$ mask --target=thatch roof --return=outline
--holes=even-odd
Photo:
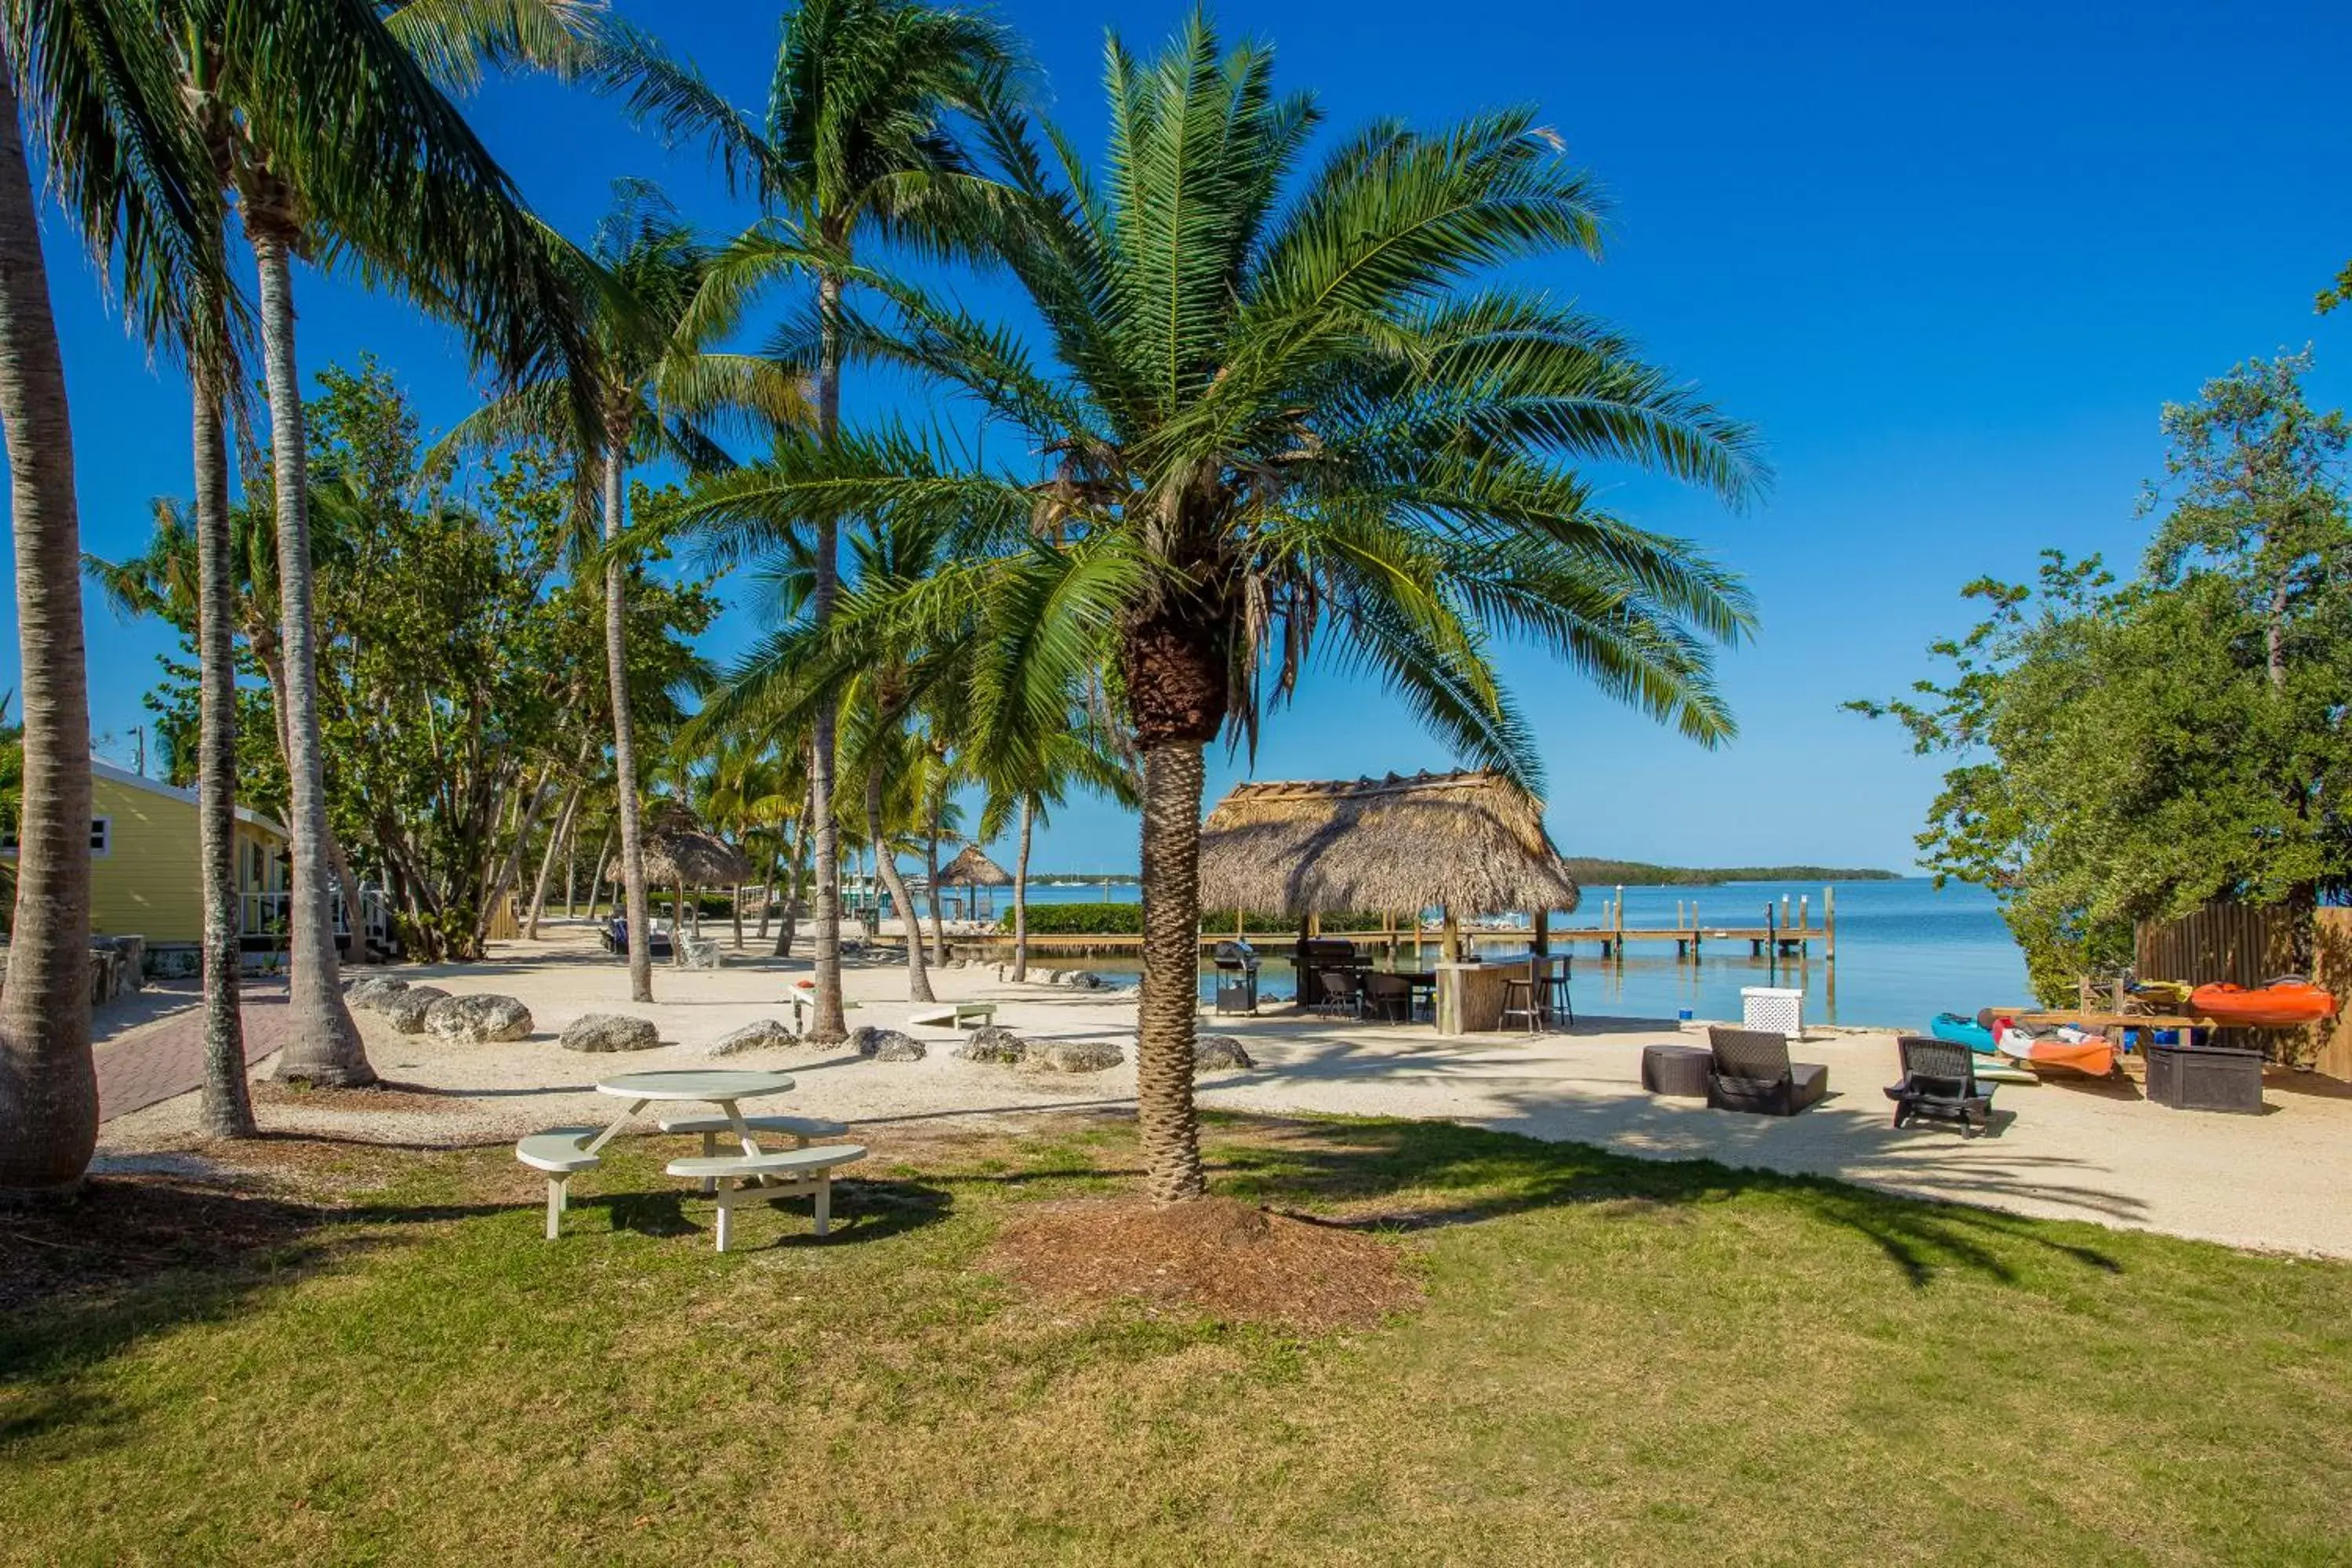
[[[692,814],[672,804],[657,809],[645,834],[643,854],[646,881],[652,887],[723,887],[749,880],[753,871],[750,860],[739,850],[700,826]]]
[[[1204,910],[1240,910],[1265,914],[1410,912],[1444,905],[1459,916],[1574,910],[1580,891],[1546,833],[1541,805],[1498,773],[1477,772],[1349,781],[1240,784],[1210,813],[1201,840],[1201,900]]]
[[[971,844],[949,865],[941,869],[937,879],[940,887],[957,886],[1002,887],[1010,885],[1013,877],[975,845]]]

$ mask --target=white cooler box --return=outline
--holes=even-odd
[[[1762,987],[1746,987],[1741,990],[1744,1028],[1781,1034],[1792,1043],[1802,1038],[1802,1014],[1804,993],[1801,990]]]

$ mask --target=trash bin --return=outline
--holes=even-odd
[[[2264,1055],[2259,1050],[2210,1047],[2189,1047],[2152,1042],[2146,1047],[2146,1096],[2151,1102],[2175,1109],[2259,1115],[2263,1110],[2262,1072]]]
[[[1254,947],[1244,940],[1220,942],[1213,952],[1216,977],[1214,1011],[1220,1015],[1254,1013],[1257,1005],[1258,958]]]

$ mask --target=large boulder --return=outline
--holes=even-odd
[[[386,999],[408,991],[411,987],[410,981],[389,975],[373,975],[357,979],[348,984],[345,989],[345,997],[349,1006],[375,1009]]]
[[[767,1018],[754,1021],[730,1032],[713,1045],[710,1054],[720,1057],[766,1049],[780,1048],[795,1045],[799,1038],[791,1026],[778,1019]]]
[[[561,1031],[558,1042],[562,1048],[573,1051],[600,1053],[641,1050],[659,1046],[658,1028],[652,1020],[631,1016],[591,1013],[574,1019]]]
[[[878,1061],[899,1062],[921,1060],[928,1055],[924,1043],[900,1031],[864,1025],[852,1031],[847,1041],[849,1047],[860,1056]]]
[[[1098,1073],[1118,1066],[1125,1058],[1120,1046],[1106,1041],[1055,1041],[1045,1045],[1033,1043],[1021,1058],[1019,1065],[1025,1070],[1076,1074]]]
[[[427,984],[417,984],[380,997],[374,1008],[384,1016],[395,1032],[403,1034],[419,1034],[424,1031],[425,1016],[433,1004],[449,997],[450,994],[444,989]]]
[[[1228,1035],[1213,1034],[1196,1037],[1193,1053],[1195,1071],[1252,1068],[1256,1065],[1239,1039]]]
[[[533,1028],[532,1015],[519,998],[493,994],[446,996],[429,1005],[423,1016],[425,1031],[451,1043],[484,1043],[514,1041],[526,1037]]]
[[[1032,1047],[1024,1037],[1008,1029],[990,1024],[970,1031],[961,1043],[951,1054],[957,1058],[973,1062],[1001,1065],[1017,1065]]]

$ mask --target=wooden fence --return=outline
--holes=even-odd
[[[2136,971],[2144,977],[2258,986],[2277,975],[2309,968],[2313,981],[2352,1003],[2352,909],[2328,908],[2315,911],[2307,961],[2296,957],[2295,924],[2290,911],[2216,900],[2191,915],[2172,922],[2141,921],[2136,934]],[[2335,1020],[2312,1027],[2310,1050],[2316,1070],[2335,1078],[2352,1079],[2352,1006],[2347,1006]]]

